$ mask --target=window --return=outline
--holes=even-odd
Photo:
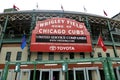
[[[98,57],[102,57],[102,56],[101,52],[98,52]]]
[[[16,60],[21,60],[22,52],[17,52],[17,55]]]
[[[90,57],[93,58],[93,56],[94,56],[92,52],[90,52]]]
[[[70,59],[74,59],[74,53],[72,52],[73,53],[69,53]]]
[[[42,60],[42,57],[43,53],[42,52],[38,52],[37,55],[37,60],[36,58],[37,61]]]
[[[55,53],[51,52],[49,54],[49,60],[54,60],[54,54]]]
[[[5,61],[6,59],[6,61],[10,61],[11,53],[12,52],[7,52],[6,55]]]
[[[106,57],[110,57],[110,53],[106,53]]]
[[[85,58],[85,56],[84,52],[81,52],[80,54],[80,58]]]

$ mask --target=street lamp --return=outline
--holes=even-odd
[[[67,72],[68,70],[68,65],[65,61],[62,65],[62,70],[63,72]]]
[[[20,62],[16,63],[15,70],[13,71],[17,72],[20,72],[20,63],[18,63]]]

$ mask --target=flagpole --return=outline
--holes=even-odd
[[[107,16],[108,16],[108,15],[104,9],[103,11],[104,15]]]
[[[87,10],[85,6],[83,6],[84,12],[87,13]]]
[[[64,11],[63,5],[61,3],[61,8],[62,12],[61,17],[63,17]]]
[[[100,32],[97,42],[94,48],[94,52],[95,52],[98,44],[99,39],[101,36],[102,35],[101,32]],[[112,29],[107,32],[104,33],[107,33],[113,30],[115,27],[112,28]]]
[[[36,10],[38,10],[39,9],[38,2],[36,4]]]

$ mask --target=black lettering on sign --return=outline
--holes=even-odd
[[[87,43],[87,39],[86,36],[82,36],[80,35],[81,36],[74,35],[76,36],[72,35],[45,35],[41,34],[43,35],[37,34],[36,37],[36,42],[45,42],[58,43]]]

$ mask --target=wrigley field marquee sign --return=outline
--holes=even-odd
[[[90,35],[85,26],[84,23],[81,23],[71,19],[63,18],[51,18],[53,19],[49,19],[41,21],[37,21],[35,29],[32,31],[31,44],[30,48],[31,52],[91,52],[92,50],[91,42],[90,37]]]

